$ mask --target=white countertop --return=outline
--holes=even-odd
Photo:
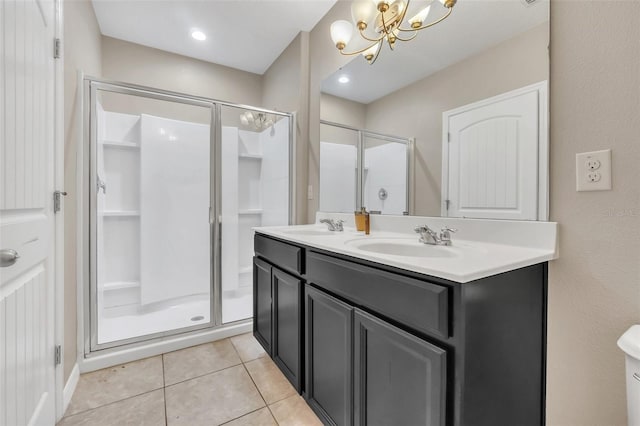
[[[324,224],[253,228],[256,232],[300,244],[312,247],[461,283],[465,283],[493,275],[552,260],[558,258],[557,224],[552,222],[532,222],[405,216],[372,216],[370,236],[354,230],[352,215],[317,213],[317,220],[328,217],[345,220],[345,230],[341,232],[330,232]],[[415,226],[426,224],[437,231],[444,226],[457,228],[458,232],[452,235],[453,244],[449,246],[437,246],[425,245],[418,242],[418,235],[413,232]],[[406,255],[381,253],[378,249],[388,251],[389,247],[403,251]]]

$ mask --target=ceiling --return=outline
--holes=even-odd
[[[372,66],[360,55],[325,80],[321,91],[340,97],[367,104],[438,71],[544,23],[549,21],[549,0],[539,0],[528,7],[522,0],[459,0],[450,17],[433,27],[420,31],[415,39],[407,43],[397,42],[393,53],[385,44],[376,62]],[[444,8],[436,0],[432,7],[433,18],[444,14]],[[340,84],[337,79],[345,74],[351,79],[348,84]],[[357,48],[348,45],[346,50]],[[441,15],[435,15],[436,9]]]
[[[334,4],[335,0],[122,0],[92,0],[98,22],[103,35],[262,75],[300,31],[310,31]],[[195,28],[207,35],[206,41],[195,41],[190,34]]]

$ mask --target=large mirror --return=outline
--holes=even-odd
[[[372,66],[360,55],[325,79],[322,84],[321,121],[413,141],[408,164],[390,160],[377,174],[360,163],[362,180],[349,180],[357,199],[352,204],[375,202],[371,187],[385,188],[387,197],[397,197],[396,192],[405,190],[407,210],[411,215],[531,220],[548,220],[548,146],[549,2],[541,0],[460,0],[448,18],[435,26],[419,31],[413,40],[395,43],[393,52],[385,45]],[[356,147],[358,137],[345,129],[321,129],[320,168],[320,199],[335,187],[321,184],[337,174],[340,167],[348,168],[349,176],[357,176],[358,161],[353,151],[339,162],[332,161],[322,143]],[[430,7],[436,15],[444,7],[436,0]],[[398,186],[402,173],[407,175],[407,186]],[[378,148],[395,141],[377,140],[375,144]],[[332,210],[329,203],[321,203],[320,210]]]

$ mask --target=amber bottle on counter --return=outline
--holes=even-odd
[[[364,231],[367,236],[370,232],[370,215],[366,208],[362,206],[361,211],[354,212],[355,216],[355,222],[357,231]]]

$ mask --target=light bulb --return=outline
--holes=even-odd
[[[380,42],[378,42],[363,52],[362,51],[362,55],[367,61],[371,62],[374,58],[380,46]]]
[[[339,76],[338,82],[342,84],[345,84],[349,82],[350,80],[348,76],[344,75],[340,77]]]
[[[424,21],[425,21],[429,14],[431,5],[430,7],[430,5],[425,8],[419,12],[413,17],[409,20],[409,22],[412,28],[416,28],[421,26]]]
[[[202,41],[206,40],[206,36],[203,32],[198,30],[194,30],[191,34],[192,38],[196,39],[194,40]]]
[[[369,0],[355,0],[351,6],[351,11],[353,22],[357,25],[359,29],[365,29],[371,20],[375,12],[375,8]]]
[[[240,119],[241,123],[245,126],[248,126],[249,122],[247,118],[246,114],[241,114]]]
[[[332,23],[330,29],[332,39],[337,48],[340,50],[344,49],[350,40],[352,36],[353,31],[353,27],[351,23],[345,20],[339,20]]]

